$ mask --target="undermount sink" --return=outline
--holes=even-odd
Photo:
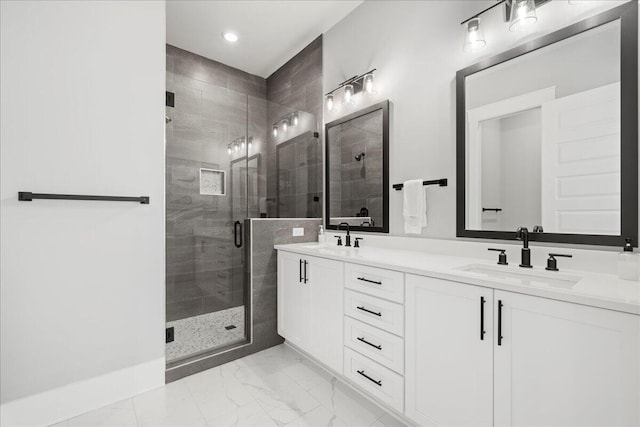
[[[581,277],[562,274],[550,271],[530,270],[520,269],[516,270],[509,267],[491,266],[480,264],[472,264],[458,268],[458,270],[464,271],[504,282],[522,285],[548,286],[552,287],[570,289],[581,279]]]
[[[322,250],[330,252],[343,252],[352,249],[352,247],[338,246],[334,244],[333,245],[329,244],[312,243],[307,245],[299,247],[303,249]]]

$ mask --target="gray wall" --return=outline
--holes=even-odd
[[[3,403],[141,364],[155,363],[158,368],[153,385],[141,378],[134,390],[124,386],[116,395],[122,398],[162,384],[164,301],[164,130],[163,119],[165,2],[4,2],[0,3],[1,149],[0,327],[1,399]],[[69,194],[150,195],[150,204],[53,200],[17,201],[17,191]],[[89,392],[80,401],[98,406],[101,396]],[[58,414],[68,413],[71,407],[61,402]],[[33,417],[52,415],[45,408]]]
[[[504,209],[500,212],[482,212],[482,230],[514,230],[520,226],[526,226],[531,230],[534,226],[542,224],[541,203],[541,111],[539,108],[497,119],[489,120],[482,123],[482,207]]]
[[[537,24],[527,33],[508,32],[503,20],[504,8],[498,7],[483,15],[483,24],[488,46],[475,53],[463,53],[463,28],[458,24],[473,14],[496,3],[490,0],[470,1],[366,1],[323,35],[323,92],[330,91],[347,78],[376,67],[377,95],[368,99],[358,97],[356,105],[329,113],[325,110],[323,119],[327,122],[384,99],[390,99],[390,180],[392,185],[410,179],[426,179],[449,178],[449,187],[430,186],[427,190],[427,208],[428,226],[423,230],[422,237],[455,239],[456,204],[455,199],[456,182],[455,115],[455,74],[457,70],[585,18],[600,11],[619,5],[621,1],[593,2],[581,2],[579,6],[562,1],[551,1],[539,9]],[[403,235],[402,191],[390,191],[390,235]]]
[[[295,111],[303,111],[314,120],[308,130],[322,132],[319,128],[321,124],[323,96],[322,91],[322,53],[323,45],[321,35],[299,53],[267,78],[268,118],[269,127],[283,115]],[[311,154],[300,159],[298,166],[303,168],[298,173],[305,173],[308,190],[304,193],[298,192],[302,201],[286,201],[287,206],[299,205],[303,203],[307,203],[307,209],[297,207],[297,211],[309,212],[308,217],[320,217],[322,213],[322,161],[318,161],[315,155]],[[267,179],[268,217],[277,217],[277,196],[278,188],[276,163],[277,159],[276,145],[286,141],[283,137],[275,138],[268,131],[269,145],[267,159]],[[312,145],[309,149],[311,153],[321,153],[321,143],[322,139],[320,133],[320,138],[308,138],[307,144]]]
[[[166,107],[167,114],[172,120],[166,127],[166,197],[167,287],[166,321],[172,321],[244,304],[243,253],[233,245],[233,222],[248,217],[245,184],[245,162],[233,162],[233,172],[231,161],[246,155],[247,151],[229,156],[227,147],[234,139],[247,136],[247,122],[254,141],[249,156],[264,149],[266,134],[266,80],[186,51],[167,45],[166,50],[166,89],[175,93],[175,108]],[[226,171],[226,196],[200,195],[199,174],[200,167]],[[251,201],[252,207],[258,203],[254,195]],[[263,180],[259,180],[258,187],[263,186]]]

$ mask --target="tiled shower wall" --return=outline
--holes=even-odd
[[[175,106],[165,108],[169,121],[166,128],[166,241],[167,249],[166,301],[166,320],[169,322],[242,305],[244,298],[244,252],[233,245],[233,222],[248,218],[245,184],[245,162],[232,162],[244,154],[238,153],[231,156],[227,153],[227,145],[237,138],[247,137],[247,125],[253,140],[251,156],[264,150],[266,135],[266,80],[177,48],[167,45],[167,91],[175,93]],[[200,167],[226,171],[226,194],[222,196],[201,195],[199,185]],[[256,177],[255,191],[266,191],[263,171],[261,180]],[[252,204],[257,204],[257,195],[253,194]]]
[[[317,137],[307,136],[303,141],[298,138],[297,158],[295,167],[298,188],[291,188],[290,199],[277,200],[278,190],[277,145],[289,142],[282,137],[274,138],[270,131],[268,134],[269,142],[267,153],[267,196],[269,217],[278,217],[278,207],[276,202],[281,203],[281,209],[287,212],[286,216],[292,215],[315,218],[322,216],[322,161],[316,161],[319,153],[321,157],[323,96],[322,91],[322,36],[319,36],[299,53],[267,78],[267,96],[269,103],[267,114],[269,126],[285,114],[297,110],[309,113],[315,118],[314,131],[318,133]],[[285,217],[284,211],[279,217]]]

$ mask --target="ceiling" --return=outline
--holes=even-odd
[[[233,1],[167,0],[167,43],[200,55],[262,77],[267,77],[290,59],[318,36],[326,31],[357,7],[362,1],[338,0],[289,0],[281,1],[261,0],[247,1],[239,0]],[[232,31],[238,34],[239,40],[233,44],[224,40],[221,35],[223,31]]]

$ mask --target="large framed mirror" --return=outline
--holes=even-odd
[[[325,129],[326,152],[325,150],[326,225],[327,229],[337,229],[340,224],[348,223],[350,230],[388,233],[389,229],[389,102],[386,100],[326,124]]]
[[[523,45],[458,71],[457,78],[457,237],[514,239],[516,227],[528,227],[532,241],[622,246],[626,237],[638,245],[638,124],[637,3],[632,1]]]

